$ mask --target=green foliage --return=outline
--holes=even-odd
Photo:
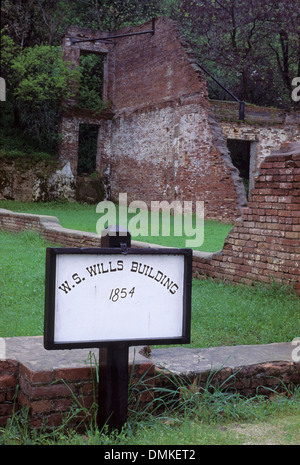
[[[114,31],[125,26],[141,24],[155,16],[159,16],[165,14],[169,6],[169,0],[76,0],[75,7],[77,10],[77,18],[91,27],[106,31]]]
[[[81,53],[80,58],[80,65],[79,69],[80,75],[80,83],[78,97],[78,107],[91,110],[96,113],[101,112],[106,106],[102,99],[103,87],[103,78],[104,56],[100,54],[90,53]]]
[[[56,151],[51,151],[48,144],[43,145],[35,141],[29,137],[25,137],[22,130],[13,127],[12,125],[3,127],[3,124],[0,128],[0,137],[1,143],[0,154],[0,158],[17,160],[26,158],[29,165],[33,160],[37,161],[46,160],[50,163],[58,158]]]
[[[47,101],[58,102],[71,96],[70,84],[79,79],[79,72],[70,68],[69,64],[64,61],[61,47],[57,46],[41,45],[36,45],[32,47],[22,48],[18,47],[9,36],[5,35],[4,30],[1,33],[1,59],[3,68],[4,76],[7,80],[7,87],[14,99],[24,102],[29,102],[35,107]]]
[[[4,77],[9,82],[11,64],[16,57],[19,51],[19,48],[14,42],[8,35],[4,34],[4,30],[1,30],[0,36],[1,56],[1,77]]]
[[[33,47],[21,48],[16,46],[10,37],[1,33],[1,46],[4,59],[5,71],[5,77],[7,81],[7,104],[5,101],[5,111],[1,116],[3,127],[7,126],[6,122],[9,117],[9,108],[14,116],[13,126],[21,130],[23,134],[38,142],[40,146],[47,145],[51,152],[59,141],[58,124],[61,100],[69,98],[72,94],[70,84],[79,80],[79,73],[77,69],[72,69],[63,59],[61,47],[57,47],[45,45],[37,45]]]
[[[63,59],[62,51],[60,47],[55,47],[46,45],[34,46],[35,47],[23,49],[19,55],[12,62],[11,67],[14,85],[13,94],[16,99],[25,102],[31,102],[35,107],[46,101],[59,102],[62,98],[67,98],[71,96],[70,83],[79,75],[71,69]]]
[[[172,14],[173,18],[179,21],[185,35],[191,42],[200,62],[228,89],[241,99],[254,104],[289,108],[295,103],[291,101],[291,82],[293,77],[299,75],[299,52],[300,48],[299,33],[299,5],[291,0],[269,0],[262,2],[258,0],[225,0],[200,2],[196,0],[183,0],[177,9],[173,9]],[[213,82],[208,78],[210,98],[225,99],[231,98]]]

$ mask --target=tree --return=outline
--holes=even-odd
[[[278,106],[289,106],[291,102],[291,80],[299,70],[300,44],[299,26],[300,22],[299,13],[300,9],[299,2],[293,2],[289,0],[185,0],[173,14],[181,23],[185,32],[194,45],[199,57],[199,61],[207,66],[212,73],[217,75],[229,89],[237,94],[240,99],[259,104]],[[214,86],[210,95],[224,98],[224,94]]]
[[[13,107],[14,113],[14,124],[35,139],[42,143],[46,143],[54,146],[57,141],[58,133],[57,128],[61,101],[70,97],[72,92],[71,83],[79,80],[79,71],[71,68],[64,60],[61,48],[45,45],[23,48],[16,46],[8,36],[2,33],[1,40],[2,58],[5,70],[8,98]]]
[[[76,8],[81,11],[81,15],[85,17],[86,26],[96,28],[103,31],[113,31],[128,25],[135,25],[145,21],[157,15],[165,14],[164,13],[170,1],[150,0],[76,0]]]
[[[45,44],[52,45],[59,45],[63,34],[67,27],[71,24],[76,24],[76,10],[73,6],[73,2],[62,0],[2,0],[1,5],[1,28],[5,28],[5,33],[11,37],[15,43],[23,47]]]
[[[270,30],[272,34],[277,40],[272,42],[270,39],[268,46],[274,54],[280,75],[285,86],[289,93],[292,93],[292,81],[295,76],[300,76],[300,3],[289,0],[282,1],[276,0],[273,2],[274,10],[274,15],[270,23]]]
[[[113,30],[125,25],[136,24],[162,12],[162,8],[168,7],[169,0],[97,0],[75,0],[71,2],[66,0],[3,0],[1,4],[1,23],[3,28],[2,41],[2,77],[6,78],[8,93],[8,103],[12,106],[15,126],[22,129],[24,133],[41,143],[54,146],[58,139],[57,128],[61,101],[67,100],[70,94],[71,82],[78,84],[80,78],[80,89],[78,103],[80,107],[87,107],[98,112],[103,108],[99,90],[102,78],[102,66],[95,62],[95,55],[83,56],[80,69],[71,70],[63,60],[59,46],[62,35],[69,25],[81,26],[104,30]]]

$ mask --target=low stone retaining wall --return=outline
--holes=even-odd
[[[153,349],[149,359],[141,353],[141,348],[130,348],[129,355],[130,388],[129,408],[138,409],[153,405],[153,400],[161,396],[160,388],[176,389],[180,386],[186,385],[191,394],[201,392],[201,388],[216,386],[231,392],[238,392],[246,396],[261,394],[268,396],[275,392],[279,393],[300,384],[300,362],[293,361],[291,356],[294,346],[290,343],[256,346],[219,347],[204,349],[187,349],[182,347],[167,349]],[[98,352],[90,352],[86,349],[58,351],[46,351],[43,347],[43,337],[19,337],[5,339],[8,359],[0,361],[0,426],[4,426],[11,417],[22,408],[28,408],[28,425],[35,429],[44,426],[54,427],[61,425],[65,416],[70,414],[72,407],[77,410],[81,405],[87,409],[98,402],[98,388],[93,360],[97,362]],[[74,426],[89,419],[81,409],[72,419],[68,426]]]
[[[99,362],[99,356],[98,351],[81,350],[46,351],[43,346],[43,337],[27,337],[5,338],[7,359],[0,360],[0,426],[4,426],[9,418],[21,409],[27,408],[29,425],[33,428],[39,428],[45,425],[52,427],[61,425],[65,417],[70,414],[72,408],[79,411],[68,425],[74,426],[89,420],[89,415],[85,418],[84,409],[88,410],[98,402],[98,390],[96,368]],[[138,385],[140,379],[143,378],[143,383],[151,387],[154,373],[154,364],[134,350],[130,348],[129,375],[132,385]],[[139,406],[143,405],[149,401],[149,393],[141,392],[139,396]],[[132,398],[133,404],[136,399]]]

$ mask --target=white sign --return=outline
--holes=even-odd
[[[47,324],[46,345],[54,349],[57,345],[80,344],[91,347],[103,343],[119,341],[134,342],[136,346],[141,341],[176,340],[187,339],[188,333],[190,295],[190,285],[187,286],[187,261],[191,258],[188,250],[178,250],[170,252],[166,248],[155,253],[142,253],[138,250],[130,249],[125,254],[104,252],[99,248],[97,253],[72,253],[72,249],[67,249],[68,253],[64,253],[64,249],[48,249],[52,253],[50,270],[48,262],[48,287],[46,303],[46,314]]]

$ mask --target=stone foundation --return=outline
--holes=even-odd
[[[145,357],[141,348],[131,348],[129,352],[129,370],[131,386],[129,401],[129,408],[140,409],[151,406],[155,398],[160,399],[162,388],[178,389],[178,384],[185,386],[193,393],[206,389],[215,387],[223,391],[239,393],[244,396],[254,396],[258,394],[269,396],[275,393],[287,392],[300,384],[300,362],[292,361],[292,353],[294,346],[290,343],[249,346],[219,347],[204,349],[186,349],[182,347],[166,349],[156,349],[151,352],[150,358]],[[5,338],[7,360],[0,360],[0,426],[4,426],[12,415],[23,408],[27,408],[29,425],[33,428],[60,426],[73,407],[78,408],[84,406],[87,410],[98,403],[98,387],[96,381],[95,360],[98,364],[98,351],[89,351],[85,349],[58,351],[46,351],[43,347],[43,337]],[[84,417],[83,410],[72,418],[69,426],[73,427],[90,420],[90,416]]]
[[[62,166],[58,160],[36,161],[30,158],[11,159],[7,158],[1,158],[0,175],[0,199],[4,199],[20,201],[42,201],[65,200],[71,201],[75,200],[75,191],[76,179],[71,172],[69,162]]]

